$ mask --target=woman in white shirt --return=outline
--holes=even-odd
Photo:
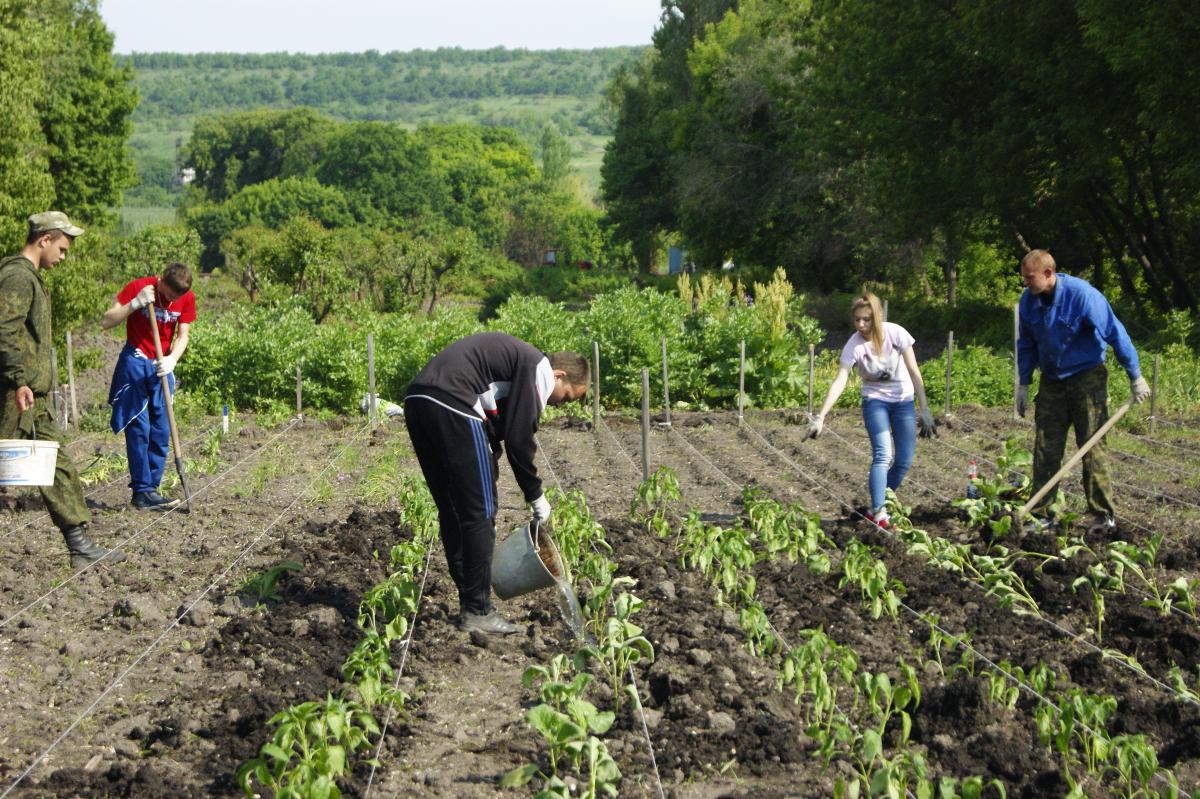
[[[811,421],[806,437],[815,438],[821,433],[825,417],[845,388],[852,367],[856,368],[862,380],[862,414],[873,451],[873,458],[868,481],[871,506],[867,518],[884,529],[890,525],[885,505],[886,488],[898,489],[912,463],[915,453],[918,422],[921,437],[934,435],[935,423],[930,411],[922,378],[912,348],[914,339],[903,327],[884,321],[881,304],[877,296],[870,292],[865,292],[852,302],[852,319],[856,330],[842,350],[838,374],[830,387],[819,414]],[[920,401],[920,416],[915,413],[914,394]]]

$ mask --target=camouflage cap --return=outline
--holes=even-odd
[[[66,214],[60,211],[48,211],[32,215],[28,218],[31,235],[39,234],[59,230],[72,237],[77,237],[84,233],[83,229],[72,224]]]

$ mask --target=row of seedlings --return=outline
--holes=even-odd
[[[893,524],[895,536],[908,546],[908,552],[943,570],[959,575],[996,599],[1000,607],[1039,619],[1065,634],[1066,630],[1044,613],[1019,572],[1031,561],[1036,561],[1035,574],[1052,561],[1067,561],[1085,548],[1084,542],[1060,538],[1060,555],[1040,553],[1010,548],[1001,543],[1010,533],[1015,508],[1031,489],[1027,472],[1032,456],[1015,440],[1010,440],[997,460],[997,476],[993,479],[978,476],[971,483],[981,496],[956,501],[974,524],[984,530],[987,541],[984,551],[978,552],[968,545],[933,536],[912,526],[908,520],[909,512],[889,491],[889,515],[900,520]],[[1170,685],[1149,673],[1137,660],[1115,648],[1104,649],[1076,636],[1071,637],[1108,660],[1115,662],[1179,699],[1196,705],[1196,691],[1187,685],[1188,676],[1176,663],[1169,666]],[[1157,605],[1165,615],[1194,601],[1185,598],[1196,592],[1196,581],[1177,581],[1168,589],[1159,591],[1164,600]],[[1075,580],[1075,590],[1085,585],[1085,581]],[[1123,546],[1119,543],[1113,549],[1121,556]],[[1102,594],[1097,614],[1103,614]],[[1171,599],[1175,590],[1183,596]],[[1149,558],[1147,554],[1138,555],[1129,557]],[[1124,545],[1131,550],[1138,550],[1134,545]]]
[[[364,634],[342,665],[343,685],[336,695],[328,694],[324,701],[307,701],[282,710],[269,721],[276,728],[271,740],[261,745],[258,755],[241,765],[235,777],[249,798],[256,795],[255,783],[278,797],[307,797],[335,799],[342,795],[337,781],[352,772],[351,758],[367,751],[382,733],[376,714],[382,711],[403,715],[409,697],[395,686],[395,670],[389,661],[393,644],[408,645],[409,621],[418,608],[422,583],[422,568],[437,530],[437,511],[422,479],[404,475],[399,482],[400,523],[412,529],[413,537],[392,547],[389,557],[389,577],[366,592],[360,602],[357,621]]]
[[[1025,709],[1033,714],[1038,740],[1059,760],[1070,799],[1086,796],[1087,782],[1115,785],[1126,797],[1180,797],[1178,781],[1172,771],[1160,769],[1157,753],[1144,734],[1112,734],[1108,729],[1118,710],[1117,698],[1107,694],[1091,693],[1078,686],[1057,689],[1065,680],[1041,660],[1027,671],[1004,659],[984,670],[989,700],[1012,711],[1025,692]],[[894,532],[908,545],[910,554],[924,558],[941,569],[977,580],[999,599],[1001,604],[1019,612],[1039,612],[1035,604],[1022,603],[1019,598],[1029,593],[1007,586],[1008,575],[1001,581],[989,580],[987,557],[973,552],[968,546],[936,537],[912,524],[909,510],[889,491],[888,506]],[[943,674],[942,651],[958,648],[963,655],[951,671],[975,676],[978,654],[971,646],[969,634],[952,635],[943,630],[936,615],[920,614],[930,629],[929,645]],[[981,480],[981,491],[990,496],[999,491],[995,481]],[[1125,659],[1135,669],[1146,674],[1133,659],[1118,653],[1107,653],[1108,657]],[[1006,551],[992,557],[1009,557]],[[1005,485],[1015,488],[1006,478]]]
[[[1004,660],[985,671],[989,696],[1008,707],[1014,707],[1022,689],[1038,699],[1033,709],[1039,740],[1059,757],[1070,797],[1086,795],[1085,782],[1073,776],[1082,764],[1084,774],[1095,783],[1113,781],[1126,796],[1173,797],[1180,795],[1176,778],[1170,771],[1160,770],[1156,752],[1144,735],[1111,735],[1106,726],[1118,706],[1113,696],[1090,694],[1077,686],[1054,694],[1053,686],[1062,680],[1041,662],[1027,675]],[[796,507],[783,507],[750,491],[743,498],[751,524],[751,538],[761,542],[769,561],[785,555],[793,562],[803,561],[811,572],[828,574],[830,561],[823,548],[832,543],[820,531],[819,517]],[[885,613],[895,619],[899,606],[918,616],[898,599],[904,587],[888,579],[886,569],[860,542],[851,541],[844,552],[840,586],[857,586],[875,619]],[[920,615],[930,628],[929,648],[940,672],[944,673],[940,650],[947,644],[962,649],[962,659],[956,667],[974,676],[977,653],[970,646],[968,636],[951,636],[938,625],[938,619]],[[693,522],[691,536],[708,550],[732,551],[735,563],[750,564],[744,545],[718,531],[703,532]],[[762,650],[772,646],[760,609],[750,605],[741,611],[750,646]],[[727,568],[716,570],[713,579],[719,593],[728,593],[732,571]],[[818,675],[814,695],[829,697],[829,678]],[[829,651],[823,632],[809,640],[811,648],[823,653]],[[661,511],[647,517],[647,527],[662,530],[664,519]],[[861,687],[887,698],[892,688],[885,683],[872,688],[869,681]],[[807,647],[795,652],[810,664],[828,656],[815,657]],[[850,657],[836,651],[831,660],[847,669]],[[806,671],[798,659],[795,667],[787,664],[789,675]],[[902,528],[913,529],[905,514],[898,514]],[[649,495],[664,494],[659,486],[647,486]],[[982,784],[972,778],[967,789],[974,792]],[[698,562],[703,566],[709,560],[702,549]],[[901,661],[901,675],[911,673]],[[821,730],[814,737],[822,741]]]
[[[760,559],[801,561],[814,574],[828,574],[834,564],[826,551],[834,547],[811,516],[802,519],[794,510],[784,509],[752,492],[746,494],[749,529],[739,520],[731,529],[704,523],[694,509],[672,527],[673,505],[682,499],[674,473],[664,466],[642,484],[630,516],[664,539],[674,533],[682,567],[697,570],[710,581],[716,603],[736,611],[750,652],[763,659],[776,671],[778,689],[790,688],[803,709],[806,731],[827,769],[836,757],[851,763],[853,775],[849,780],[840,773],[834,783],[835,797],[881,796],[978,797],[990,786],[1004,797],[1004,785],[975,776],[960,780],[946,775],[935,783],[923,754],[910,746],[911,713],[920,704],[921,690],[916,668],[900,659],[896,678],[884,671],[873,673],[860,667],[860,658],[853,648],[838,643],[819,628],[798,631],[798,644],[789,647],[772,624],[758,596],[754,568]],[[887,576],[886,566],[863,548],[850,558],[841,584],[857,587],[875,619],[886,613],[894,617],[904,587]]]
[[[558,653],[547,663],[526,668],[522,680],[525,689],[534,690],[538,703],[527,711],[523,720],[539,735],[546,749],[536,761],[518,766],[500,778],[500,788],[515,788],[532,784],[537,799],[595,799],[602,796],[618,797],[623,776],[601,736],[609,732],[625,706],[640,714],[641,700],[635,683],[624,678],[634,664],[654,662],[654,648],[633,619],[645,604],[631,592],[634,579],[616,575],[617,565],[608,557],[612,550],[601,526],[591,515],[581,491],[555,492],[552,523],[565,574],[558,576],[579,586],[586,600],[580,610],[583,642],[572,655]],[[595,702],[611,706],[610,710],[600,710]]]
[[[1143,546],[1122,540],[1110,541],[1101,551],[1091,547],[1080,537],[1069,538],[1063,533],[1057,537],[1057,555],[1041,555],[1041,559],[1056,557],[1066,561],[1085,554],[1090,562],[1083,574],[1073,582],[1073,590],[1090,589],[1097,612],[1096,636],[1098,641],[1102,640],[1104,592],[1114,592],[1124,596],[1128,590],[1135,590],[1144,597],[1143,604],[1154,609],[1162,616],[1180,612],[1194,622],[1200,622],[1200,578],[1183,576],[1167,582],[1161,578],[1158,557],[1166,534],[1155,532]],[[1030,453],[1015,439],[1009,439],[996,462],[996,473],[992,478],[981,474],[970,480],[975,496],[954,501],[955,506],[964,510],[971,525],[985,531],[992,542],[1002,539],[1010,533],[1014,510],[1030,495],[1030,481],[1027,472],[1032,460]],[[1077,514],[1062,514],[1062,529],[1069,529]]]

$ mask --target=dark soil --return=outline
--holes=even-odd
[[[0,685],[6,707],[0,731],[0,792],[23,797],[241,796],[233,774],[271,736],[270,717],[292,703],[323,698],[340,687],[339,667],[360,636],[355,620],[362,592],[383,578],[387,549],[410,535],[390,503],[371,505],[359,498],[362,478],[384,452],[409,450],[399,427],[367,434],[351,419],[336,425],[311,421],[269,430],[248,423],[222,443],[222,467],[193,479],[194,513],[151,518],[128,508],[123,480],[95,490],[97,540],[127,549],[131,560],[70,577],[62,544],[35,499],[10,493],[0,533]],[[856,515],[865,506],[866,444],[856,412],[836,413],[820,440],[805,443],[794,414],[750,414],[741,429],[728,413],[673,414],[674,426],[651,432],[651,461],[676,470],[685,501],[709,522],[730,525],[741,515],[741,487],[749,485],[822,514],[825,532],[841,546],[853,538],[878,546],[914,613],[936,614],[945,630],[967,634],[978,655],[1028,669],[1043,660],[1060,675],[1059,688],[1075,686],[1118,698],[1112,733],[1145,733],[1184,788],[1200,787],[1200,710],[1097,653],[1088,643],[1120,649],[1162,681],[1173,664],[1195,677],[1200,652],[1200,623],[1180,612],[1163,617],[1132,593],[1109,596],[1102,641],[1096,641],[1092,600],[1070,587],[1090,561],[1055,562],[1043,570],[1021,567],[1045,618],[1014,614],[977,587],[908,556],[903,545]],[[547,487],[580,488],[646,608],[635,618],[655,647],[656,659],[635,669],[646,720],[624,709],[606,739],[625,776],[621,796],[649,796],[694,797],[831,796],[835,778],[853,767],[837,758],[826,767],[804,730],[804,714],[766,661],[749,654],[735,612],[718,606],[705,578],[681,566],[674,544],[633,526],[627,515],[641,477],[641,434],[636,420],[612,415],[598,432],[570,418],[546,423],[539,435]],[[492,797],[500,775],[539,756],[540,743],[521,719],[534,697],[521,686],[521,672],[575,646],[549,590],[498,604],[527,633],[507,639],[470,639],[455,628],[456,598],[439,548],[434,552],[400,686],[411,696],[407,715],[390,724],[375,775],[362,766],[341,786],[348,795],[411,796]],[[936,776],[999,778],[1012,798],[1065,795],[1061,768],[1036,737],[1033,697],[1023,693],[1012,711],[989,702],[982,660],[973,674],[953,669],[961,654],[946,652],[944,673],[931,662],[921,668],[922,702],[913,712],[912,739]],[[863,669],[895,672],[899,660],[923,664],[930,630],[912,614],[873,620],[853,590],[791,563],[760,563],[755,570],[759,597],[782,639],[794,644],[803,630],[818,628],[858,652]],[[1167,459],[1143,438],[1120,432],[1111,442],[1123,538],[1143,544],[1153,531],[1167,533],[1159,560],[1163,582],[1197,574],[1197,552],[1200,455],[1184,470],[1177,450]],[[917,525],[937,535],[984,547],[950,504],[965,488],[966,462],[977,457],[984,471],[1007,435],[1029,436],[1031,427],[1001,411],[964,408],[940,439],[919,444],[918,461],[901,492]],[[247,578],[285,560],[303,566],[280,576],[275,598],[258,599],[238,589]],[[510,474],[502,469],[500,537],[528,518]],[[1170,429],[1159,429],[1154,440],[1189,444]],[[1111,787],[1092,785],[1088,796],[1109,797]],[[184,438],[202,433],[210,420],[184,430]]]

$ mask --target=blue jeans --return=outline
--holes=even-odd
[[[916,443],[916,428],[915,405],[913,400],[894,402],[868,398],[863,400],[862,410],[864,422],[872,445],[873,459],[869,475],[869,489],[872,513],[884,507],[887,487],[895,490],[899,488],[914,459]]]

